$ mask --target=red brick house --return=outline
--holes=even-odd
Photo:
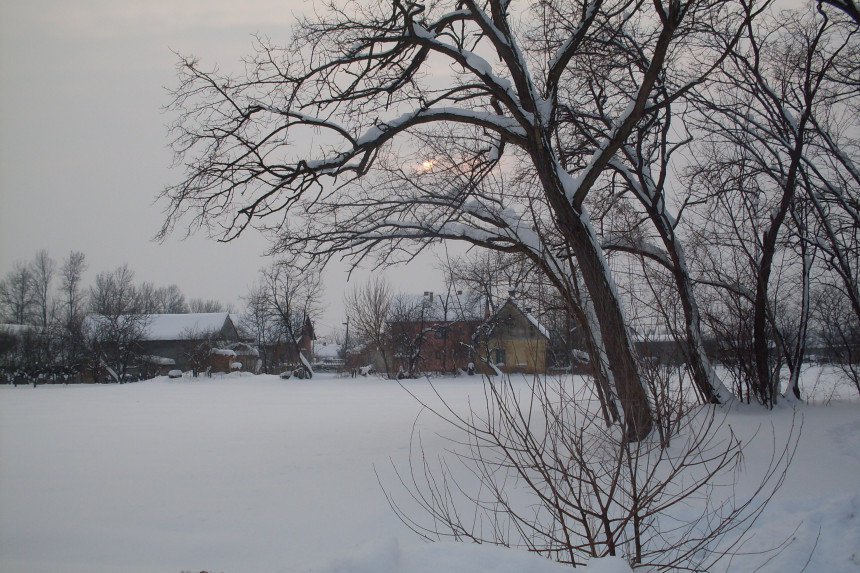
[[[476,361],[472,338],[478,327],[483,321],[486,313],[485,304],[482,298],[473,294],[456,293],[438,295],[426,291],[423,296],[404,296],[395,301],[389,325],[392,350],[392,371],[402,376],[413,376],[423,373],[450,373],[469,370]]]

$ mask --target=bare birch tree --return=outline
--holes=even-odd
[[[37,314],[37,323],[43,330],[47,330],[54,318],[54,302],[52,298],[52,285],[56,270],[56,263],[44,249],[37,252],[31,263],[31,274]]]

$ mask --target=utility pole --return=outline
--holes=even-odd
[[[348,355],[347,355],[349,347],[349,318],[348,316],[346,322],[342,323],[346,326],[346,331],[344,345],[343,353],[344,361],[344,368],[346,369],[348,368],[347,361]]]

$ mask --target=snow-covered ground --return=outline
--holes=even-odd
[[[509,550],[462,544],[423,544],[402,525],[390,509],[379,482],[396,489],[391,463],[406,463],[411,431],[421,408],[405,389],[389,381],[319,375],[312,380],[282,380],[276,377],[232,375],[214,379],[159,379],[127,385],[0,387],[0,572],[9,573],[60,571],[69,573],[210,571],[227,573],[296,571],[402,573],[510,571],[557,572],[566,568],[534,556]],[[763,567],[761,571],[860,571],[860,404],[849,388],[836,388],[831,372],[810,369],[804,379],[819,403],[801,405],[802,437],[785,485],[756,524],[755,535],[740,551],[753,553],[787,540],[784,550]],[[765,428],[745,451],[745,471],[753,472],[772,451],[771,435],[784,436],[791,424],[793,408],[784,406],[769,414],[753,407],[739,407],[728,414],[727,422],[741,437]],[[436,386],[450,402],[460,404],[484,391],[479,377],[437,380]],[[443,423],[426,414],[417,418],[427,451],[444,447],[435,431],[445,432]],[[738,555],[728,568],[732,571],[755,571],[765,557]],[[588,568],[590,573],[624,571],[616,561],[602,560]],[[421,396],[431,396],[427,381],[408,381],[405,387]]]

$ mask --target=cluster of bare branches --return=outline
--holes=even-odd
[[[672,570],[706,571],[741,545],[755,521],[785,477],[799,438],[800,426],[793,424],[784,444],[774,436],[772,457],[760,475],[744,477],[756,485],[745,498],[728,495],[743,472],[743,445],[724,423],[725,412],[715,406],[698,406],[690,411],[667,412],[671,420],[660,437],[632,442],[620,426],[605,427],[594,414],[595,402],[574,388],[568,378],[537,378],[528,382],[494,379],[486,381],[484,403],[471,403],[467,409],[447,403],[440,393],[421,402],[432,414],[446,420],[452,432],[444,434],[449,443],[440,457],[429,457],[419,430],[414,432],[408,468],[393,466],[402,489],[394,490],[383,485],[390,504],[407,527],[428,540],[450,538],[524,548],[575,567],[593,557],[622,556],[632,564]]]
[[[437,239],[456,239],[529,257],[589,327],[600,379],[618,395],[629,430],[641,438],[651,430],[651,414],[630,336],[600,240],[590,222],[589,206],[620,175],[648,214],[668,250],[663,260],[675,270],[687,317],[686,337],[696,384],[709,402],[730,399],[705,357],[684,258],[662,188],[665,176],[654,177],[650,163],[662,154],[666,161],[674,146],[667,143],[667,111],[727,57],[748,23],[762,8],[741,1],[707,0],[646,4],[632,0],[590,0],[569,5],[542,3],[529,7],[528,18],[515,18],[508,2],[427,5],[399,1],[333,4],[325,15],[303,21],[285,49],[262,40],[243,77],[224,77],[202,68],[196,59],[183,60],[172,107],[180,116],[173,129],[178,160],[187,168],[187,178],[165,191],[169,215],[162,232],[167,233],[184,214],[228,240],[253,223],[278,232],[280,247],[326,259],[337,254],[359,262],[384,242],[386,261],[408,258]],[[444,81],[428,80],[427,71],[436,61],[447,61],[452,71]],[[334,143],[294,146],[313,131],[324,131]],[[298,206],[307,213],[301,222],[287,218]],[[420,149],[421,161],[415,161],[411,149]]]
[[[860,324],[860,292],[858,288],[858,238],[860,177],[855,164],[858,148],[856,111],[859,105],[860,29],[822,11],[805,9],[754,22],[711,81],[692,98],[702,113],[696,118],[698,159],[689,171],[695,215],[687,219],[704,296],[711,298],[709,323],[724,334],[724,351],[733,358],[737,393],[769,406],[780,396],[781,366],[789,368],[786,394],[800,397],[798,382],[811,330],[819,340],[831,330],[832,320],[822,320],[823,301],[837,293],[845,308],[837,323]],[[860,339],[847,344],[856,347]]]
[[[263,372],[280,372],[284,367],[300,368],[310,377],[313,373],[308,361],[312,357],[301,354],[300,343],[303,336],[311,336],[314,323],[322,313],[324,292],[321,269],[289,257],[275,260],[267,267],[260,271],[259,280],[250,290],[245,299],[246,307],[240,326],[245,334],[253,340],[259,350]]]

